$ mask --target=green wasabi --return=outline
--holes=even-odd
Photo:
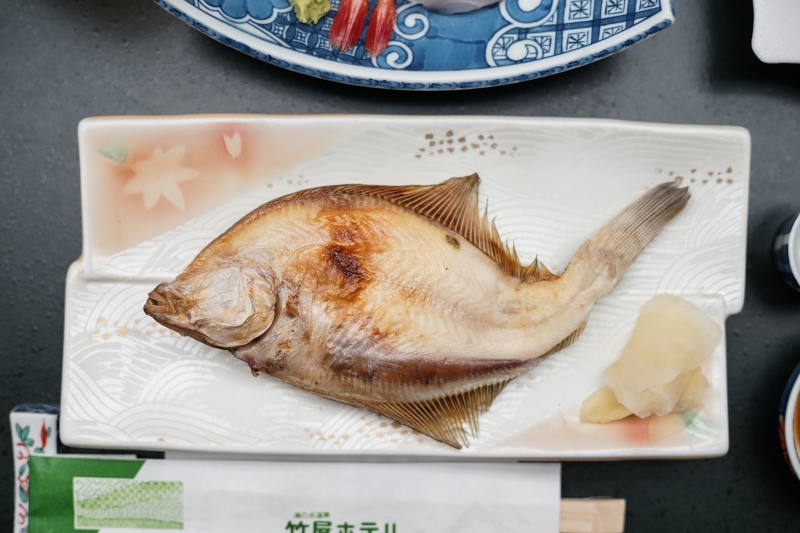
[[[316,24],[331,8],[330,0],[288,0],[293,7],[297,18],[300,22],[310,24]]]

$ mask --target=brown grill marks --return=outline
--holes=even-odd
[[[370,279],[370,275],[358,254],[354,250],[338,246],[324,247],[317,256],[318,265],[307,265],[312,269],[316,270],[318,274],[313,274],[317,288],[317,296],[329,302],[343,300],[352,303],[368,284]]]
[[[336,247],[334,248],[328,248],[327,252],[330,262],[338,273],[341,275],[345,285],[352,288],[353,291],[357,289],[361,281],[366,278],[366,273],[362,268],[357,256],[344,248]]]
[[[373,277],[369,264],[372,256],[386,249],[386,236],[369,212],[362,211],[353,205],[336,205],[336,209],[329,209],[321,212],[319,220],[323,229],[327,230],[329,240],[322,251],[320,274],[320,286],[328,297],[341,298],[352,301],[369,284]]]

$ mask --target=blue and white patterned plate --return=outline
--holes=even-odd
[[[546,76],[584,65],[622,50],[669,26],[675,20],[671,0],[507,0],[471,13],[456,15],[440,15],[427,10],[415,0],[400,3],[393,37],[387,49],[376,58],[369,57],[362,44],[345,52],[334,50],[328,39],[328,33],[340,0],[332,0],[333,9],[315,25],[299,24],[287,0],[154,0],[162,7],[207,35],[256,58],[308,75],[351,84],[399,89],[444,90],[501,85]]]

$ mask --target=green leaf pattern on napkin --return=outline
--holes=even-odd
[[[183,482],[155,481],[143,481],[132,479],[75,477],[73,482],[75,529],[120,528],[159,529],[183,529]]]

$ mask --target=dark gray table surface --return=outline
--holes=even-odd
[[[628,499],[628,531],[800,531],[800,484],[792,478],[780,454],[777,436],[777,412],[782,388],[800,357],[800,296],[778,282],[771,261],[771,242],[779,223],[800,208],[799,155],[800,65],[762,65],[751,51],[752,5],[749,0],[676,0],[677,21],[671,28],[620,54],[565,74],[505,87],[451,93],[407,93],[349,87],[306,77],[252,59],[209,39],[146,0],[5,0],[0,11],[0,414],[21,402],[59,402],[65,273],[81,249],[80,202],[76,127],[81,118],[97,115],[212,113],[349,113],[493,115],[591,117],[688,124],[739,125],[752,133],[752,164],[749,217],[746,302],[742,313],[727,320],[730,427],[730,451],[723,459],[565,463],[562,470],[564,497],[607,495]],[[12,458],[8,423],[0,421],[0,531],[10,530],[12,522]]]

